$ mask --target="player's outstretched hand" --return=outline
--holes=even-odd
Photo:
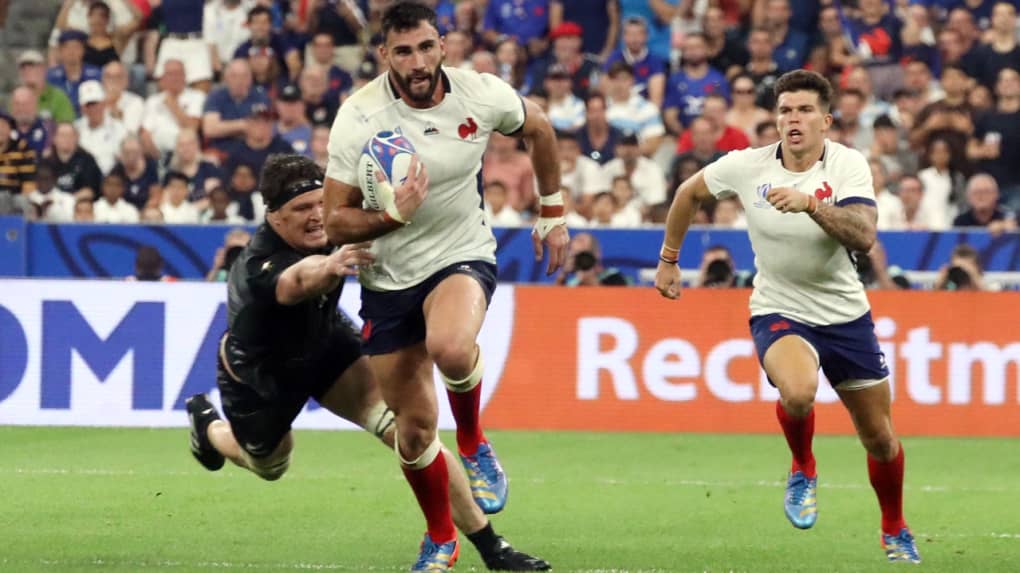
[[[777,210],[784,213],[796,213],[806,211],[810,208],[810,200],[808,195],[789,187],[777,187],[770,190],[766,198],[769,203]]]
[[[335,251],[330,256],[330,262],[333,266],[332,270],[336,276],[356,276],[359,272],[359,267],[372,264],[376,258],[369,250],[372,244],[369,240],[365,242],[344,245]]]
[[[560,224],[548,230],[543,239],[540,235],[538,228],[534,229],[532,233],[532,237],[535,256],[535,261],[541,261],[543,257],[543,243],[549,247],[549,262],[547,268],[547,276],[552,275],[563,266],[567,259],[567,248],[570,240],[569,233],[565,224]]]
[[[667,263],[661,260],[658,264],[655,280],[655,287],[660,293],[663,296],[670,299],[675,299],[679,298],[681,291],[681,274],[678,266],[674,263]]]
[[[406,178],[394,191],[394,207],[400,216],[399,220],[410,221],[414,214],[423,202],[428,194],[428,175],[424,164],[419,161],[418,156],[414,154],[409,165]],[[384,183],[385,177],[381,169],[376,171],[378,180]]]

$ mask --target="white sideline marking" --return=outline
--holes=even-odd
[[[51,475],[121,477],[160,477],[164,476],[185,477],[209,476],[210,472],[198,470],[189,471],[173,470],[143,471],[128,469],[79,468],[14,468],[0,467],[0,474],[29,475]],[[586,481],[601,485],[624,486],[665,486],[688,487],[739,488],[755,487],[780,488],[785,486],[785,481],[771,480],[727,481],[719,480],[635,480],[590,476]],[[933,485],[923,485],[915,486],[908,483],[903,488],[908,491],[919,491],[925,493],[950,493],[957,492],[1002,493],[1020,491],[1020,487],[980,487]],[[339,473],[307,473],[299,471],[287,474],[286,480],[334,480],[347,474]],[[849,490],[870,489],[870,485],[863,483],[833,483],[822,481],[819,485],[819,489],[845,489]],[[230,470],[213,474],[216,478],[250,478],[245,471]],[[542,477],[515,479],[513,481],[535,484],[548,484],[548,480]],[[402,476],[395,474],[389,477],[395,481],[404,480]]]

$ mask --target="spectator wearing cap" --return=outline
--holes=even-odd
[[[228,64],[224,73],[224,85],[213,90],[205,102],[204,111],[202,115],[202,131],[210,146],[222,152],[237,138],[245,136],[250,127],[249,120],[255,107],[268,108],[271,104],[269,98],[261,91],[254,89],[251,69],[247,61],[242,59],[235,59]]]
[[[250,0],[213,0],[205,3],[202,24],[202,37],[209,47],[211,64],[216,76],[221,74],[226,63],[232,59],[237,48],[251,37],[247,24],[248,12],[254,3]]]
[[[649,35],[648,46],[651,53],[666,63],[671,59],[671,25],[678,12],[678,7],[681,3],[680,0],[620,0],[621,17],[624,21],[636,17],[643,19],[647,23]]]
[[[599,64],[587,57],[581,52],[582,32],[580,26],[572,22],[564,22],[552,31],[549,37],[553,44],[552,53],[552,59],[546,62],[543,68],[542,61],[536,61],[535,69],[540,71],[534,78],[540,80],[553,65],[558,64],[566,69],[571,79],[572,88],[575,95],[583,100],[597,85],[599,78]],[[531,85],[542,85],[542,81],[532,81]]]
[[[742,71],[742,67],[747,63],[749,56],[736,30],[732,32],[728,29],[724,10],[720,7],[712,5],[706,9],[704,17],[703,31],[705,35],[709,58],[709,65],[722,72],[729,78]]]
[[[549,0],[490,0],[487,5],[482,27],[484,40],[491,46],[497,44],[501,37],[507,36],[512,37],[528,49],[529,53],[534,56],[543,52],[545,48],[545,37],[549,28]]]
[[[14,122],[14,132],[11,137],[24,141],[35,153],[36,158],[41,158],[50,142],[50,130],[47,125],[38,115],[37,97],[31,89],[25,86],[21,86],[12,91],[10,102],[10,114]]]
[[[124,179],[126,186],[125,199],[141,211],[148,205],[158,205],[161,199],[161,187],[159,183],[159,169],[156,161],[145,156],[142,145],[138,137],[129,134],[121,144],[118,161],[111,173],[117,173]]]
[[[898,128],[888,115],[881,115],[873,121],[873,140],[869,151],[869,155],[880,160],[886,168],[892,180],[897,181],[905,174],[915,174],[917,170],[917,156],[913,153],[905,139],[901,137]]]
[[[43,161],[49,163],[56,178],[56,186],[62,191],[74,194],[78,198],[86,198],[91,200],[98,196],[102,180],[102,174],[93,156],[79,146],[77,129],[70,123],[57,123],[54,132],[52,146],[47,156]]]
[[[20,54],[17,61],[19,78],[21,85],[31,90],[36,99],[39,116],[45,122],[70,122],[76,118],[76,113],[70,99],[64,91],[59,88],[49,84],[46,80],[47,72],[43,55],[39,51],[29,50]],[[46,127],[51,130],[51,126]]]
[[[684,126],[689,125],[694,118],[700,115],[704,96],[711,94],[720,94],[729,99],[729,85],[722,73],[709,65],[707,59],[707,44],[704,36],[699,33],[687,34],[684,40],[683,63],[681,70],[670,76],[665,97],[664,114],[666,125],[674,134],[681,134]]]
[[[184,63],[186,83],[207,93],[213,78],[212,60],[209,48],[202,36],[203,30],[204,0],[162,0],[161,5],[156,8],[150,18],[150,25],[160,22],[167,35],[161,40],[155,70],[156,77],[161,77],[165,63],[171,59]]]
[[[535,187],[535,174],[530,158],[527,153],[518,149],[516,139],[494,132],[490,138],[487,150],[483,157],[483,163],[482,174],[486,185],[495,181],[501,181],[507,189],[509,206],[515,210],[523,212],[528,210],[534,202],[536,194]]]
[[[605,164],[615,157],[615,147],[618,141],[622,136],[622,132],[611,125],[607,119],[607,102],[605,96],[595,92],[587,98],[586,105],[586,119],[585,126],[578,132],[577,137],[582,153],[601,165]]]
[[[967,184],[966,196],[967,210],[957,216],[953,222],[953,227],[985,227],[991,232],[995,234],[1016,229],[1016,222],[1013,213],[999,204],[999,187],[994,177],[985,173],[980,173],[971,177]]]
[[[146,99],[143,115],[141,134],[141,139],[148,155],[153,158],[158,159],[173,151],[179,131],[185,128],[197,129],[206,100],[205,93],[187,86],[185,68],[182,62],[168,59],[163,65],[163,73],[159,80],[160,91]]]
[[[78,30],[68,30],[61,33],[59,41],[58,65],[50,68],[46,75],[46,81],[64,91],[70,100],[75,111],[76,116],[80,114],[80,107],[78,99],[78,88],[82,82],[101,79],[101,72],[99,68],[84,63],[83,59],[87,34]]]
[[[613,51],[618,41],[620,22],[620,11],[618,2],[614,0],[599,2],[592,2],[588,0],[550,0],[550,28],[554,29],[565,20],[578,23],[583,28],[582,51],[604,62]]]
[[[128,132],[123,123],[106,113],[106,95],[99,81],[91,80],[82,83],[79,89],[79,99],[84,115],[74,123],[79,135],[79,145],[93,156],[102,173],[106,175],[113,169],[121,144]]]
[[[55,177],[52,166],[45,162],[40,162],[36,168],[35,189],[28,196],[28,200],[37,207],[40,220],[57,223],[69,222],[73,220],[75,201],[73,196],[60,190],[55,187]]]
[[[1003,1],[994,2],[991,14],[991,25],[988,35],[988,41],[976,47],[973,54],[973,72],[976,80],[990,89],[994,89],[1001,70],[1008,68],[1020,71],[1020,45],[1017,40],[1017,7],[1013,4]]]
[[[708,121],[712,130],[713,149],[718,152],[726,152],[743,149],[750,147],[750,140],[740,128],[727,124],[727,117],[728,106],[725,98],[717,94],[711,94],[705,98],[702,110],[702,117]],[[687,129],[678,140],[677,153],[684,153],[694,149],[692,129]]]
[[[591,211],[592,201],[597,194],[609,190],[609,182],[603,175],[600,165],[582,153],[575,134],[568,132],[557,132],[557,138],[558,156],[560,164],[561,185],[570,190],[577,210],[588,215]]]
[[[364,58],[365,53],[359,36],[367,27],[368,23],[365,15],[368,11],[368,3],[363,0],[338,0],[330,2],[318,2],[310,15],[307,28],[312,34],[329,33],[333,38],[334,63],[347,72],[354,73]]]
[[[765,5],[764,25],[770,32],[773,49],[773,58],[782,73],[800,68],[806,59],[808,47],[809,38],[805,32],[791,27],[791,9],[789,0],[766,0]]]
[[[127,224],[138,223],[140,218],[138,209],[124,198],[126,187],[125,181],[120,175],[112,173],[103,179],[101,187],[102,191],[101,196],[94,204],[94,219],[96,223]]]
[[[294,148],[280,136],[274,133],[274,125],[278,115],[270,105],[260,105],[253,106],[248,123],[249,127],[241,140],[232,140],[224,149],[228,157],[224,164],[226,172],[231,173],[236,164],[243,163],[251,166],[258,174],[269,155],[283,153],[294,153]]]
[[[634,87],[642,97],[647,99],[660,108],[663,104],[667,67],[665,62],[649,51],[648,46],[648,30],[646,22],[642,18],[632,17],[624,22],[622,44],[620,48],[616,50],[608,57],[605,68],[607,72],[617,62],[621,61],[630,65],[633,71],[634,79]]]
[[[276,126],[276,133],[292,146],[295,152],[312,158],[312,127],[305,116],[305,107],[299,87],[291,83],[282,88],[276,102],[276,108],[278,119]]]
[[[855,45],[858,58],[863,65],[867,66],[877,89],[877,96],[886,100],[900,84],[900,72],[899,61],[902,54],[901,32],[902,24],[889,8],[884,0],[859,0],[859,16],[848,18],[845,25]]]
[[[0,113],[0,195],[19,196],[26,196],[35,190],[36,164],[36,158],[35,153],[26,140],[17,138],[14,119],[9,115]]]
[[[252,48],[262,48],[262,52],[266,53],[275,58],[281,71],[286,71],[286,76],[295,80],[302,66],[300,55],[295,47],[288,45],[281,35],[274,33],[272,29],[272,12],[267,8],[258,4],[248,12],[247,24],[250,34],[249,39],[239,45],[234,54],[235,59],[244,59],[253,56]]]
[[[570,76],[566,69],[558,64],[553,64],[545,75],[544,86],[548,96],[549,109],[547,114],[554,129],[564,131],[576,131],[584,125],[585,119],[585,111],[584,102],[571,91]]]
[[[666,185],[664,173],[657,163],[641,155],[637,136],[633,134],[626,134],[620,139],[615,152],[616,158],[603,166],[603,178],[607,181],[613,181],[615,177],[624,176],[628,178],[643,210],[666,201]]]
[[[317,67],[307,67],[300,73],[299,88],[305,105],[306,115],[313,126],[322,126],[331,127],[339,107],[339,100],[329,94],[326,71]],[[366,83],[371,80],[364,77],[370,74],[374,78],[373,67],[367,60],[361,67],[372,69],[364,73],[360,68],[358,74],[358,81]]]
[[[973,135],[968,146],[968,156],[977,161],[978,170],[991,174],[995,178],[1002,193],[1002,200],[1013,210],[1020,209],[1020,72],[1011,68],[1005,68],[1000,71],[995,91],[996,105],[994,109],[977,120]]]
[[[127,70],[121,62],[115,61],[107,64],[102,70],[102,86],[106,95],[106,110],[113,118],[121,121],[130,133],[137,135],[141,127],[141,123],[144,116],[145,103],[142,97],[128,90],[128,77]]]
[[[661,121],[659,108],[634,91],[634,74],[630,65],[621,59],[610,66],[606,83],[606,91],[608,108],[606,113],[609,124],[622,132],[631,132],[637,134],[643,155],[650,157],[656,152],[665,134],[665,129]]]
[[[745,67],[745,73],[752,78],[757,91],[755,101],[756,105],[768,110],[774,110],[776,102],[773,87],[781,74],[778,66],[773,57],[773,50],[770,31],[763,27],[754,27],[748,35],[747,44],[749,59]]]
[[[201,201],[207,197],[208,192],[224,183],[225,176],[220,168],[202,157],[198,133],[193,129],[187,128],[181,130],[178,136],[174,152],[166,163],[166,171],[172,171],[183,174],[187,178],[188,196],[190,201]]]
[[[321,32],[314,35],[307,50],[306,67],[317,67],[322,69],[326,72],[328,87],[329,97],[338,101],[353,88],[353,79],[351,75],[334,63],[334,47],[332,35],[326,32]],[[451,41],[448,36],[447,42]]]

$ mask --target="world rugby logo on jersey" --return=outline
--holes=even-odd
[[[756,188],[755,195],[757,199],[753,204],[754,207],[759,208],[768,208],[772,206],[767,200],[767,196],[771,188],[771,183],[767,183],[760,185]]]
[[[415,152],[414,147],[399,129],[392,131],[380,131],[365,144],[359,161],[358,170],[359,185],[362,191],[365,207],[374,210],[385,210],[394,201],[393,190],[406,180],[410,164]],[[377,177],[380,170],[390,185],[381,185]]]

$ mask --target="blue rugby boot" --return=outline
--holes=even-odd
[[[889,562],[895,562],[920,563],[921,561],[914,538],[908,528],[904,526],[897,535],[882,534],[882,544]]]
[[[466,471],[473,497],[477,505],[482,509],[485,514],[495,514],[502,510],[506,504],[508,493],[508,480],[498,460],[490,443],[486,441],[480,444],[475,454],[469,456],[459,453],[463,465]]]
[[[412,572],[444,572],[451,571],[459,556],[460,546],[457,539],[441,544],[433,541],[428,533],[426,533],[420,547],[419,558],[411,569]]]
[[[816,495],[817,489],[817,476],[813,478],[807,478],[802,471],[797,471],[790,474],[786,488],[784,503],[785,515],[794,526],[800,529],[809,529],[814,525],[817,519]]]

